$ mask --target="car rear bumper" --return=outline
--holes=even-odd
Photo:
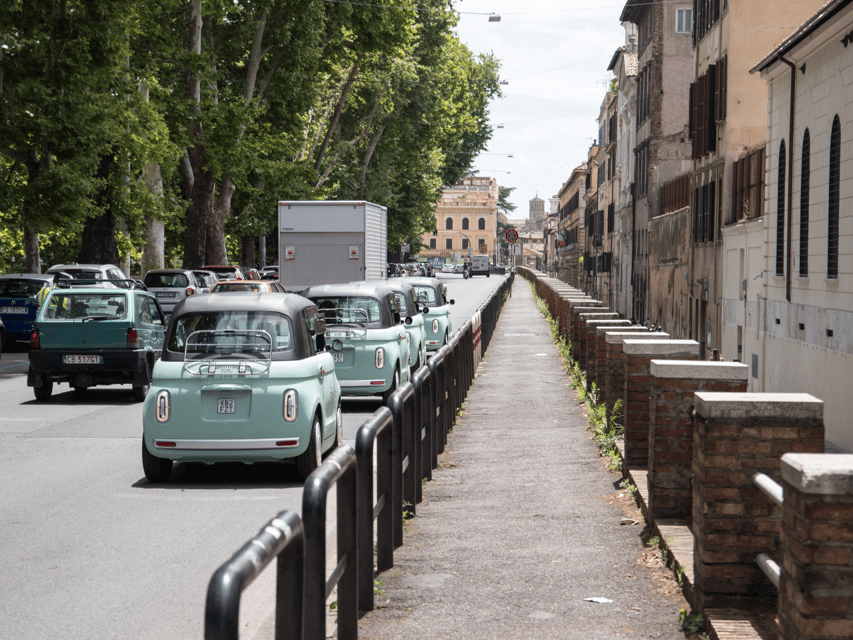
[[[84,387],[101,384],[130,384],[141,386],[150,382],[150,372],[147,366],[147,351],[142,349],[132,350],[123,349],[117,350],[92,349],[88,350],[45,350],[38,349],[29,351],[29,361],[30,365],[27,384],[31,387],[41,387],[44,378],[57,382],[66,382]],[[69,355],[102,356],[101,364],[65,364],[62,357]]]

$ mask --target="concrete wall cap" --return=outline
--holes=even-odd
[[[597,332],[599,327],[619,327],[626,328],[630,326],[630,320],[614,318],[612,319],[604,318],[606,319],[587,319],[586,322],[588,328],[595,328]]]
[[[637,340],[635,339],[650,340],[670,340],[672,335],[662,332],[649,332],[644,326],[643,331],[636,332],[632,331],[625,331],[631,327],[620,328],[613,330],[608,330],[605,334],[605,339],[608,344],[616,344],[623,343],[626,339]]]
[[[781,475],[783,479],[795,488],[807,494],[840,495],[853,495],[853,454],[822,454],[788,453],[782,456],[781,463]]]
[[[582,320],[585,319],[618,319],[618,312],[611,312],[604,310],[599,311],[593,311],[580,313],[579,316]]]
[[[573,310],[577,307],[582,307],[590,308],[601,307],[603,306],[603,302],[595,300],[591,298],[584,298],[580,299],[569,300],[569,305]]]
[[[650,374],[658,378],[746,381],[749,373],[749,367],[741,363],[713,361],[667,360],[656,360],[652,359],[650,365]]]
[[[623,350],[625,354],[635,355],[660,356],[677,356],[682,355],[686,358],[698,356],[699,350],[699,343],[692,340],[644,340],[639,338],[637,339],[625,339],[623,342]]]
[[[648,329],[644,326],[640,325],[633,325],[629,324],[629,325],[619,327],[615,329],[607,326],[601,326],[597,328],[597,333],[599,337],[603,336],[610,332],[616,331],[629,332],[636,338],[636,334],[649,333]]]
[[[694,404],[696,412],[706,418],[759,418],[823,419],[824,405],[823,401],[809,394],[797,393],[762,393],[710,392],[696,392]]]

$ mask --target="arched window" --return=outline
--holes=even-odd
[[[799,249],[800,254],[799,273],[800,277],[806,277],[808,273],[808,239],[809,217],[810,161],[810,131],[806,129],[803,136],[801,164],[800,205],[800,226]]]
[[[775,274],[778,276],[784,276],[784,228],[786,159],[786,147],[784,139],[780,144],[777,177],[777,194],[776,249]]]
[[[462,219],[462,230],[468,230],[469,228],[469,220],[467,217]]]
[[[453,218],[451,217],[447,217],[446,219],[445,226],[446,230],[452,230],[453,228]]]
[[[840,155],[841,133],[839,116],[835,115],[832,125],[830,143],[829,172],[829,189],[827,243],[827,278],[838,278],[839,215],[840,165]]]
[[[486,228],[486,222],[485,218],[479,218],[478,223],[478,230],[485,230]]]

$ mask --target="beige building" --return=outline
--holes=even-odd
[[[853,20],[853,0],[833,0],[773,49],[769,48],[753,64],[751,80],[763,79],[765,90],[765,205],[761,216],[738,214],[738,220],[723,227],[722,350],[727,359],[736,357],[750,366],[750,392],[807,392],[825,401],[826,440],[848,451],[853,451],[853,398],[848,379],[853,368],[853,214],[849,205],[853,196],[853,183],[850,123],[853,119],[853,102],[849,90],[853,69]]]
[[[558,193],[560,203],[559,212],[559,221],[557,231],[558,240],[557,255],[557,278],[577,288],[581,288],[581,273],[582,269],[581,260],[586,239],[586,231],[584,225],[586,207],[585,198],[588,167],[584,161],[580,166],[575,168],[569,178],[563,185]]]
[[[419,254],[421,258],[441,258],[454,263],[467,259],[470,247],[472,255],[488,255],[494,263],[498,217],[500,213],[497,207],[499,191],[497,181],[488,177],[470,176],[462,179],[460,183],[443,189],[442,196],[435,209],[437,235],[428,232],[422,236],[423,247]]]

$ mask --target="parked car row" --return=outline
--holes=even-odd
[[[388,277],[435,277],[435,269],[431,263],[425,262],[411,262],[407,263],[388,263]]]

